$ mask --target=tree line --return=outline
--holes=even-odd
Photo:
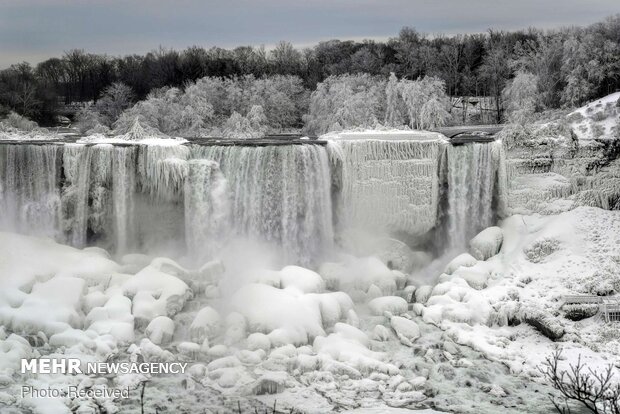
[[[536,107],[542,109],[573,106],[620,89],[620,14],[586,27],[569,27],[547,31],[532,28],[518,31],[490,31],[486,33],[451,36],[428,36],[408,27],[403,28],[398,36],[383,42],[368,40],[359,42],[333,40],[321,42],[312,48],[297,49],[287,42],[278,43],[271,51],[261,47],[242,46],[233,49],[190,47],[181,51],[161,48],[146,54],[117,57],[88,53],[82,50],[69,50],[60,57],[51,58],[34,66],[24,62],[15,64],[0,72],[0,117],[12,111],[43,124],[53,124],[56,115],[68,106],[91,102],[96,105],[112,85],[124,84],[134,104],[163,88],[176,88],[181,91],[203,78],[241,79],[250,75],[254,79],[288,76],[307,93],[296,93],[301,99],[295,113],[307,113],[312,100],[306,98],[329,78],[364,74],[387,81],[392,72],[397,78],[411,81],[428,77],[442,81],[447,96],[487,96],[495,98],[498,121],[503,118],[503,91],[518,74],[527,75],[536,87]],[[285,127],[298,127],[302,117],[295,115]]]

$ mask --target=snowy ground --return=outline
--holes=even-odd
[[[497,228],[489,228],[471,242],[470,253],[449,262],[444,273],[421,270],[408,275],[388,269],[379,259],[344,256],[313,271],[291,266],[276,271],[256,268],[239,275],[235,264],[213,261],[198,269],[185,269],[169,259],[128,254],[116,263],[101,249],[78,250],[46,240],[0,232],[0,275],[0,412],[63,413],[97,406],[122,412],[139,412],[139,389],[133,389],[130,399],[115,401],[82,401],[63,399],[20,399],[21,384],[64,386],[69,383],[103,387],[136,386],[143,380],[134,374],[113,378],[88,379],[79,376],[19,375],[19,359],[48,355],[78,356],[84,360],[128,359],[139,353],[148,361],[188,361],[191,367],[186,375],[152,376],[145,391],[146,412],[194,412],[197,405],[205,412],[252,412],[256,409],[316,413],[334,410],[354,413],[399,412],[396,408],[425,409],[463,413],[551,413],[547,395],[551,390],[541,382],[537,366],[558,346],[564,349],[567,363],[581,354],[592,368],[601,368],[610,362],[620,366],[620,328],[603,324],[596,316],[576,322],[566,319],[561,297],[567,293],[606,294],[620,289],[620,212],[581,206],[569,212],[547,216],[511,216]],[[532,319],[546,328],[553,341],[532,327]],[[441,267],[453,257],[441,258]]]

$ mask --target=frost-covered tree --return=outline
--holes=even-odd
[[[252,129],[250,122],[247,118],[235,111],[231,115],[226,121],[223,126],[222,135],[227,138],[242,139],[253,138]]]
[[[401,80],[399,85],[403,101],[404,101],[409,124],[411,128],[416,129],[430,128],[434,126],[444,125],[449,117],[449,113],[447,112],[448,98],[445,92],[445,85],[443,81],[438,78],[432,77],[426,77],[415,81],[405,80]]]
[[[402,111],[404,104],[400,94],[399,81],[395,74],[392,72],[388,80],[386,87],[386,106],[384,123],[386,126],[397,127],[404,125],[404,119]]]
[[[93,105],[86,105],[80,108],[79,108],[75,115],[76,125],[80,132],[84,133],[100,125],[105,122],[102,118],[100,113],[96,109]]]
[[[262,137],[266,135],[267,129],[267,123],[268,121],[262,106],[258,105],[254,105],[251,109],[247,116],[247,119],[253,135],[257,137]]]
[[[516,74],[515,78],[508,82],[502,93],[506,112],[510,122],[522,124],[530,120],[536,110],[540,100],[540,95],[538,89],[538,78],[530,72],[519,72]]]
[[[385,115],[385,80],[379,77],[374,77],[367,74],[331,76],[317,86],[317,90],[311,94],[309,112],[304,118],[305,122],[305,132],[312,134],[322,134],[338,128],[374,127],[379,119],[383,119]]]
[[[153,128],[165,134],[179,134],[202,126],[202,121],[191,108],[188,108],[180,103],[180,97],[181,91],[177,88],[162,88],[152,92],[148,95],[146,100],[139,102],[131,108],[125,111],[114,124],[115,131],[118,133],[126,133],[134,123],[137,118],[143,126]]]
[[[420,127],[423,129],[431,129],[443,126],[445,125],[450,116],[450,115],[446,109],[445,103],[440,102],[436,97],[432,97],[426,101],[422,107],[420,113]]]
[[[25,131],[29,132],[39,127],[37,123],[31,120],[26,117],[11,111],[5,119],[1,122],[4,126],[17,129],[21,131]]]
[[[101,97],[94,106],[99,113],[105,125],[112,125],[117,120],[121,113],[131,106],[134,99],[134,93],[130,87],[120,82],[116,82],[105,89]]]

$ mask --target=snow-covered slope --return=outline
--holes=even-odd
[[[577,136],[581,140],[604,139],[612,139],[616,133],[615,128],[619,125],[620,119],[620,92],[616,92],[589,103],[567,115],[566,119]]]

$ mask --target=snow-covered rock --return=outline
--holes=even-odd
[[[500,227],[494,226],[495,227],[490,227],[482,231],[470,241],[470,252],[472,256],[479,260],[486,260],[500,252],[503,240],[503,232]]]
[[[169,318],[165,316],[158,316],[150,322],[145,331],[145,334],[153,343],[158,345],[165,344],[171,341],[174,334],[175,326],[174,322]]]
[[[268,334],[277,329],[281,329],[291,343],[303,344],[307,343],[309,338],[324,335],[319,304],[316,300],[309,300],[297,291],[283,290],[261,284],[254,283],[242,286],[233,296],[231,302],[234,310],[243,315],[248,322],[248,328],[250,332],[260,332]],[[279,335],[283,340],[287,339]]]
[[[368,305],[373,315],[383,315],[386,311],[396,315],[402,314],[407,312],[408,308],[408,304],[406,300],[401,297],[397,296],[384,296],[371,300]]]
[[[256,332],[249,335],[247,339],[246,345],[249,350],[256,350],[261,349],[267,352],[271,349],[271,344],[270,340],[268,336],[260,332]]]
[[[200,310],[196,315],[189,329],[191,341],[198,343],[202,343],[206,339],[212,340],[219,334],[222,327],[222,322],[220,314],[216,310],[208,306]]]
[[[286,266],[280,272],[280,279],[282,288],[294,287],[305,293],[319,293],[325,289],[325,283],[319,274],[308,269],[297,266]]]
[[[174,276],[164,272],[151,266],[147,266],[123,284],[122,289],[127,296],[132,297],[132,312],[135,318],[145,325],[157,316],[173,316],[181,310],[188,298],[192,297],[192,292],[185,282]],[[169,263],[164,261],[160,261],[161,266],[167,267]]]
[[[388,311],[386,315],[389,319],[390,325],[395,332],[397,336],[402,343],[407,346],[413,346],[413,342],[417,340],[421,336],[419,327],[415,322],[409,319],[403,317],[391,315]]]
[[[444,271],[445,273],[450,275],[460,267],[470,267],[475,265],[478,261],[473,256],[468,253],[464,253],[459,255],[450,261],[446,267]]]

